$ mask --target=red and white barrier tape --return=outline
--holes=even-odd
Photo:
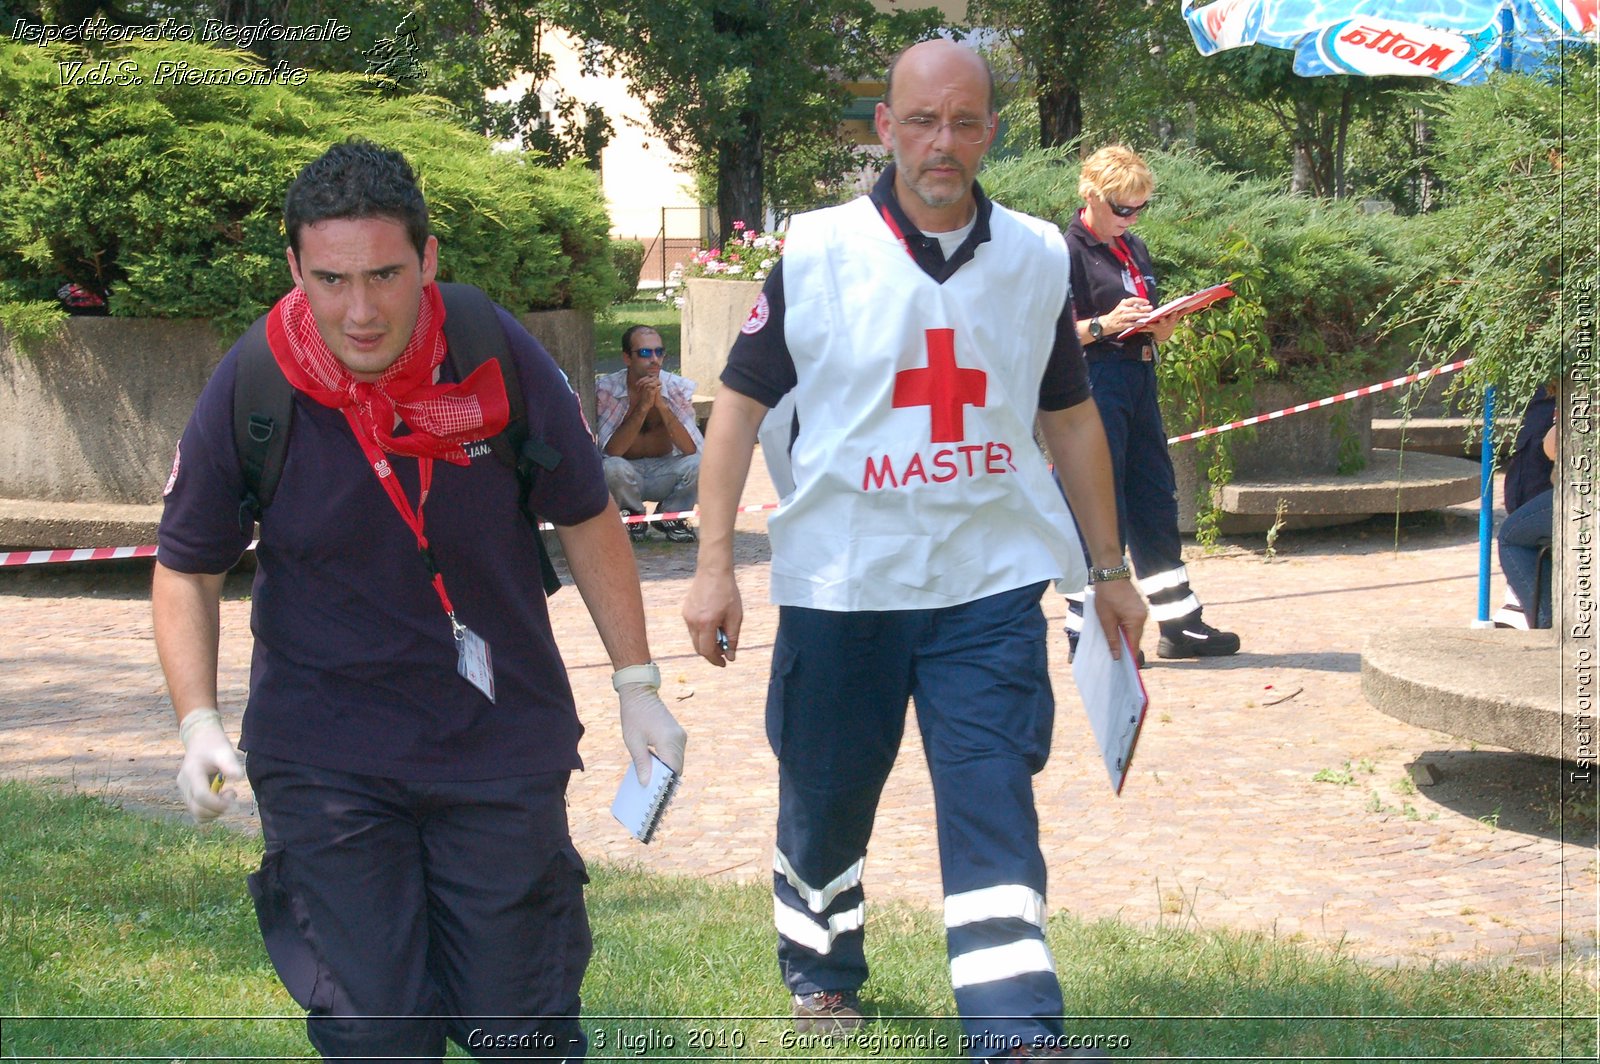
[[[1469,364],[1473,359],[1467,358],[1453,363],[1411,374],[1378,384],[1357,389],[1312,402],[1301,404],[1223,425],[1169,438],[1168,445],[1184,442],[1249,426],[1345,401],[1412,383],[1432,376],[1459,370]]]
[[[57,563],[109,560],[154,556],[157,549],[154,545],[129,547],[64,549],[8,552],[0,552],[0,567]]]
[[[1394,388],[1433,376],[1460,370],[1473,360],[1469,358],[1397,378],[1389,381],[1219,426],[1167,439],[1169,445],[1225,432]],[[133,547],[93,548],[0,552],[0,567],[123,559],[155,556],[157,547],[150,545]],[[624,524],[640,524],[697,517],[697,510],[633,515],[622,519]],[[776,510],[779,504],[769,503],[738,507],[734,513],[747,514]],[[549,531],[555,526],[542,522],[539,529]]]
[[[662,521],[693,518],[698,515],[698,508],[689,511],[643,514],[637,514],[621,518],[624,524],[641,524]],[[779,504],[775,503],[742,506],[735,510],[735,514],[747,514],[775,510]],[[539,527],[544,531],[552,530],[554,526],[542,522]]]

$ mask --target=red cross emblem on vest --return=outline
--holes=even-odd
[[[892,400],[893,408],[929,406],[932,425],[931,443],[964,441],[964,409],[966,405],[986,406],[986,372],[977,369],[961,368],[956,363],[954,347],[954,330],[946,328],[925,330],[929,361],[927,368],[896,372]]]

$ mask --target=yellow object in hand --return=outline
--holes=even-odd
[[[210,789],[212,793],[220,793],[224,785],[224,778],[222,774],[218,773],[212,777],[210,784]]]

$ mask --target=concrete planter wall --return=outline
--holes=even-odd
[[[29,503],[156,504],[170,470],[174,448],[200,391],[234,337],[222,337],[205,321],[73,318],[63,335],[21,354],[0,331],[0,498],[13,511]],[[519,319],[550,351],[578,389],[592,423],[594,414],[593,325],[589,315],[570,310],[524,314]]]
[[[1235,464],[1234,481],[1293,479],[1337,473],[1342,442],[1353,433],[1363,455],[1371,451],[1373,406],[1369,396],[1254,426],[1255,438],[1248,441],[1236,432],[1232,445]],[[1170,451],[1177,479],[1180,530],[1187,534],[1195,531],[1197,514],[1203,507],[1203,470],[1197,467],[1197,441],[1175,444]],[[1265,413],[1322,397],[1306,396],[1280,382],[1268,381],[1255,387],[1251,413]],[[1224,518],[1224,531],[1252,531],[1257,523]]]
[[[714,396],[719,386],[719,379],[730,349],[745,322],[761,291],[762,283],[755,281],[734,281],[705,278],[690,278],[685,285],[685,299],[682,316],[682,375],[694,381],[698,396]]]

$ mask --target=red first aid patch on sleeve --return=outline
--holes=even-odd
[[[770,316],[770,310],[767,298],[764,292],[759,294],[756,302],[750,311],[741,329],[742,333],[747,335],[759,332],[766,324]]]

